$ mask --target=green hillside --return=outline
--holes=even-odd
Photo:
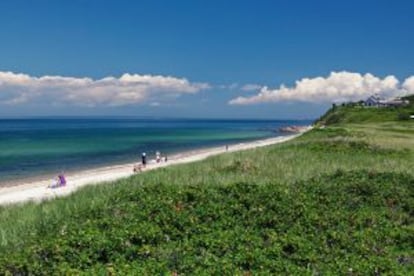
[[[339,107],[329,112],[320,120],[329,127],[315,129],[292,141],[259,149],[224,154],[196,163],[174,166],[140,174],[125,180],[98,186],[89,186],[70,196],[39,204],[27,204],[0,208],[0,274],[18,275],[33,274],[122,274],[145,275],[159,274],[174,275],[222,274],[229,275],[281,274],[308,275],[410,275],[414,269],[414,121],[395,119],[396,110]],[[335,125],[331,116],[340,116]]]
[[[318,124],[329,125],[340,124],[355,123],[376,122],[380,123],[382,122],[403,121],[410,120],[410,115],[414,115],[414,95],[405,97],[405,99],[409,100],[409,104],[407,106],[399,107],[365,107],[359,103],[355,103],[344,105],[335,105],[318,120]]]

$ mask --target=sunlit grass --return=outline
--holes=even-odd
[[[86,187],[73,195],[38,204],[31,203],[20,206],[0,207],[0,261],[3,271],[37,272],[41,271],[73,273],[88,271],[92,273],[109,272],[111,268],[120,273],[200,272],[219,273],[225,271],[241,274],[250,271],[274,273],[347,273],[351,265],[357,274],[374,273],[377,269],[390,274],[407,272],[414,263],[412,249],[403,247],[413,236],[409,234],[413,226],[412,212],[413,196],[410,184],[414,178],[414,127],[408,122],[344,124],[338,126],[314,130],[293,141],[258,149],[224,154],[190,164],[173,166],[140,174],[127,179],[103,185]],[[398,258],[406,259],[407,265],[401,265]],[[399,236],[395,240],[386,237],[391,234]]]

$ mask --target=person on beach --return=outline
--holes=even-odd
[[[133,170],[134,173],[138,173],[143,171],[142,170],[143,165],[141,164],[136,164],[138,165],[134,165]]]
[[[145,167],[147,162],[146,159],[146,154],[144,151],[141,156],[142,161],[142,165]]]
[[[63,173],[62,173],[58,175],[59,183],[60,186],[65,186],[67,182],[66,183],[66,179]]]
[[[156,161],[158,164],[161,160],[161,155],[159,151],[156,151]]]
[[[53,179],[53,183],[48,186],[50,188],[56,188],[64,186],[66,186],[66,184],[67,182],[65,177],[63,173],[62,173],[57,176],[57,177]]]
[[[57,177],[53,179],[52,178],[52,183],[47,187],[49,188],[55,188],[59,187],[59,181]]]

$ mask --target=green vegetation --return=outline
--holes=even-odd
[[[399,110],[369,109],[338,107],[321,119],[325,121],[331,114],[342,114],[336,124],[322,129],[317,128],[290,142],[244,152],[228,153],[191,164],[170,167],[137,175],[128,179],[104,185],[87,187],[68,197],[38,204],[31,203],[20,206],[0,207],[0,274],[129,274],[287,274],[347,274],[351,275],[380,274],[409,275],[414,269],[414,121],[398,121],[394,116]],[[358,111],[364,119],[359,124],[356,118]],[[379,123],[379,118],[386,118]]]
[[[340,106],[333,105],[333,107],[320,118],[317,123],[320,125],[333,125],[353,123],[378,123],[396,121],[410,120],[410,115],[414,115],[414,95],[402,98],[409,101],[408,105],[400,107],[365,107],[360,103],[351,103]]]

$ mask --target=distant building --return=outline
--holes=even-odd
[[[366,100],[365,99],[364,104],[365,106],[374,107],[393,107],[404,106],[410,103],[409,102],[408,100],[404,100],[398,97],[396,98],[389,99],[385,99],[381,97],[377,94],[375,94],[371,96]]]
[[[392,98],[394,99],[390,99],[384,102],[385,106],[391,107],[392,106],[396,107],[399,106],[404,106],[410,103],[409,102],[408,100],[404,100],[400,98]]]
[[[365,99],[364,104],[365,106],[374,107],[379,107],[381,104],[385,99],[384,99],[377,94],[375,94],[371,96],[366,100]]]

